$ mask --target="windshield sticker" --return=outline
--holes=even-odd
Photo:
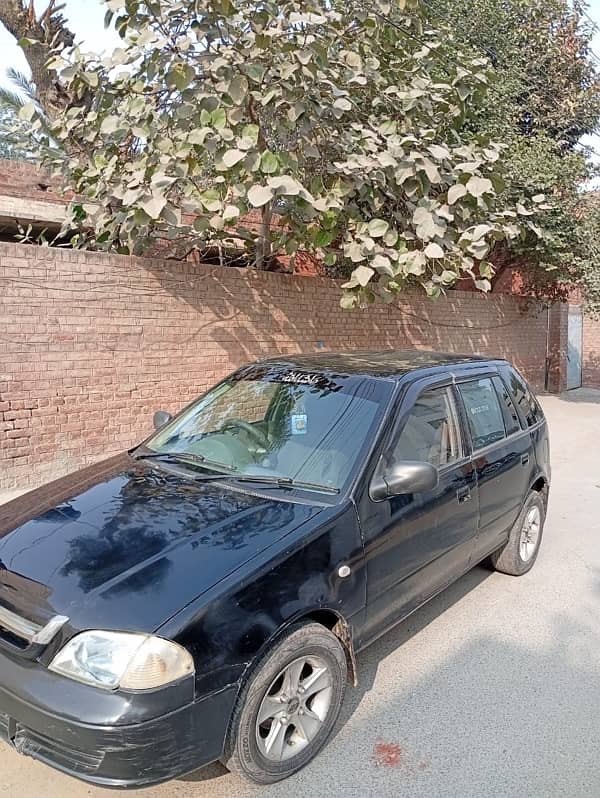
[[[280,377],[280,381],[284,383],[302,384],[311,385],[317,385],[322,378],[321,375],[303,373],[294,371],[290,371]]]
[[[291,431],[292,435],[303,435],[307,433],[307,414],[295,414],[291,416]]]

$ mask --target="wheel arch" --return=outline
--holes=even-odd
[[[545,508],[548,502],[549,488],[550,484],[548,478],[542,473],[538,473],[536,477],[530,486],[530,492],[536,492],[542,495],[544,504]]]
[[[268,652],[286,633],[292,626],[305,622],[316,622],[331,631],[341,644],[345,654],[348,670],[348,680],[355,688],[358,684],[358,678],[355,649],[351,627],[345,617],[337,610],[327,607],[319,606],[300,610],[285,621],[264,643],[259,651],[248,664],[241,682],[243,684],[257,664],[266,656]]]

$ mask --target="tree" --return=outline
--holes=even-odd
[[[0,159],[30,160],[34,160],[34,154],[28,145],[29,143],[27,139],[23,134],[25,125],[19,118],[13,108],[4,104],[0,100]]]
[[[579,3],[572,4],[562,0],[430,0],[429,9],[434,24],[449,26],[460,47],[470,49],[473,56],[485,54],[493,66],[493,76],[488,93],[468,122],[474,134],[482,134],[505,142],[506,188],[502,195],[505,202],[511,203],[524,194],[529,197],[544,192],[550,199],[548,210],[538,215],[537,222],[544,232],[542,237],[527,237],[514,242],[510,254],[500,251],[504,262],[522,262],[534,288],[543,294],[555,291],[557,283],[578,281],[590,271],[586,202],[582,188],[594,173],[594,168],[579,143],[583,136],[597,129],[600,112],[600,78],[591,48],[593,28]]]
[[[0,158],[33,161],[40,160],[44,136],[47,138],[49,132],[45,121],[45,117],[37,105],[40,131],[32,129],[31,125],[21,119],[19,115],[20,110],[28,103],[36,103],[36,88],[27,77],[13,68],[9,68],[6,73],[15,89],[8,87],[0,87]]]
[[[34,0],[0,0],[0,21],[15,38],[22,47],[32,74],[32,81],[36,91],[35,99],[46,116],[51,119],[66,109],[70,100],[55,71],[46,65],[52,52],[73,46],[74,38],[61,12],[65,4],[56,6],[56,0],[49,0],[45,10],[37,16]]]
[[[472,276],[478,289],[489,290],[493,268],[486,259],[496,240],[513,239],[530,227],[532,211],[519,201],[510,207],[498,198],[502,188],[501,147],[464,133],[471,109],[477,108],[488,81],[486,61],[463,55],[425,24],[418,2],[291,0],[256,2],[239,0],[181,2],[177,0],[108,0],[109,16],[123,39],[123,47],[101,60],[74,47],[67,57],[55,55],[48,66],[57,71],[73,105],[57,117],[52,132],[58,141],[70,142],[68,154],[53,163],[64,171],[69,187],[85,200],[73,205],[73,219],[80,227],[78,242],[138,254],[159,241],[177,253],[243,245],[257,268],[267,268],[275,252],[293,255],[299,248],[319,251],[329,265],[344,259],[353,269],[342,303],[349,307],[379,298],[391,300],[396,292],[416,283],[433,297],[465,275]],[[261,215],[259,233],[246,220],[253,209]],[[283,222],[274,234],[271,219],[276,212]],[[34,109],[28,107],[23,116],[34,119]]]

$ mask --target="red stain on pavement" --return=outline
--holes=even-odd
[[[392,743],[387,743],[383,741],[376,741],[373,751],[373,759],[376,766],[381,767],[395,768],[400,766],[402,758],[402,749],[398,744]]]

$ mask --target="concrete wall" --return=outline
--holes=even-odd
[[[338,284],[327,279],[105,255],[0,243],[0,489],[37,484],[124,449],[147,435],[155,408],[179,409],[215,381],[245,362],[271,354],[332,350],[425,348],[500,356],[513,360],[537,387],[544,385],[547,313],[534,304],[524,312],[517,297],[454,292],[436,302],[410,295],[392,306],[374,306],[360,313],[340,310]]]

